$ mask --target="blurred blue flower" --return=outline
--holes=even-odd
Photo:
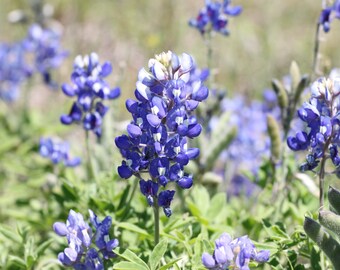
[[[70,159],[69,152],[69,144],[66,142],[57,141],[50,138],[41,138],[40,141],[39,149],[40,155],[51,160],[53,164],[58,164],[62,162],[63,162],[65,166],[69,167],[73,167],[77,166],[81,163],[81,159],[79,157],[71,158]]]
[[[26,61],[25,56],[26,51],[24,46],[22,42],[10,44],[0,43],[0,98],[7,102],[11,102],[17,99],[19,95],[19,91],[21,86],[25,81],[28,78],[32,75],[32,71]]]
[[[112,219],[108,216],[101,222],[91,209],[89,210],[91,222],[95,230],[94,234],[88,223],[85,222],[83,216],[71,209],[66,223],[58,222],[54,223],[53,230],[60,236],[64,236],[67,238],[69,246],[62,252],[58,256],[59,261],[65,266],[71,266],[75,269],[98,270],[104,270],[103,260],[105,260],[116,257],[116,255],[113,251],[119,244],[118,239],[111,239],[110,241],[109,233],[112,223]],[[94,243],[95,248],[91,247]]]
[[[76,56],[74,63],[74,70],[71,76],[72,84],[64,84],[62,87],[63,92],[69,97],[77,96],[77,100],[73,104],[70,113],[67,115],[62,115],[60,119],[63,124],[68,125],[75,123],[81,123],[85,130],[91,130],[99,137],[101,137],[102,131],[102,119],[108,110],[109,108],[103,104],[102,100],[109,99],[116,99],[120,94],[120,88],[116,88],[110,89],[108,83],[103,79],[111,73],[112,67],[110,63],[106,61],[102,66],[99,62],[98,56],[96,53],[92,53],[84,57],[80,56]]]
[[[34,62],[35,70],[41,74],[45,83],[49,86],[53,88],[57,89],[58,87],[57,83],[52,80],[51,75],[52,70],[60,66],[65,57],[68,55],[66,51],[62,50],[60,42],[60,35],[51,29],[43,29],[39,24],[34,24],[30,26],[26,39],[25,38],[23,42],[27,50],[33,53],[34,57]]]
[[[334,19],[340,19],[340,0],[335,0],[332,6],[327,7],[322,10],[319,19],[319,24],[322,25],[324,32],[329,32],[330,28],[331,21]]]
[[[115,142],[125,160],[123,160],[122,165],[118,167],[118,172],[121,177],[126,179],[134,175],[139,178],[141,191],[146,197],[149,204],[153,206],[155,197],[159,196],[159,203],[167,216],[171,216],[170,205],[174,191],[164,193],[161,189],[165,189],[169,182],[175,182],[180,188],[189,189],[193,183],[192,177],[184,172],[184,166],[188,164],[189,160],[196,158],[199,154],[199,148],[188,148],[188,138],[194,138],[200,134],[202,127],[192,114],[200,102],[206,99],[209,93],[208,89],[202,84],[202,79],[207,76],[194,74],[195,65],[191,56],[184,53],[181,58],[169,51],[156,56],[149,60],[149,70],[142,69],[139,71],[135,94],[137,101],[130,99],[126,101],[127,110],[132,114],[133,121],[127,126],[127,135],[116,137]],[[151,180],[145,181],[141,177],[144,172],[148,172]]]
[[[219,159],[220,168],[218,164],[215,169],[223,174],[225,173],[225,163],[227,166],[227,171],[228,175],[224,177],[231,179],[228,189],[228,194],[237,196],[243,194],[249,196],[258,190],[255,184],[243,174],[243,171],[248,171],[257,178],[260,167],[264,161],[270,157],[270,139],[268,135],[266,120],[267,114],[270,114],[278,120],[280,117],[280,110],[277,103],[276,94],[271,90],[265,90],[263,94],[263,100],[257,100],[247,101],[243,96],[236,96],[232,98],[224,98],[220,104],[222,112],[230,112],[228,126],[233,126],[237,127],[237,132],[236,136],[227,149],[223,151]],[[213,116],[209,122],[209,130],[214,130],[219,120],[218,116]]]
[[[229,33],[227,26],[228,20],[228,16],[235,16],[239,15],[242,11],[242,7],[238,6],[232,7],[230,0],[226,0],[222,3],[209,0],[206,0],[205,7],[201,9],[196,19],[192,19],[189,21],[189,25],[198,29],[201,34],[203,35],[212,31],[220,33],[224,35],[228,35]]]
[[[215,242],[215,249],[213,255],[205,252],[202,256],[202,263],[206,269],[218,270],[222,270],[229,269],[230,266],[233,269],[242,269],[246,270],[249,269],[249,262],[252,260],[262,263],[268,261],[270,255],[269,251],[265,250],[257,251],[254,245],[248,236],[244,236],[237,238],[233,240],[228,233],[223,233]]]
[[[329,156],[336,167],[338,167],[340,159],[338,152],[338,148],[340,144],[340,135],[339,130],[340,122],[339,118],[340,110],[340,79],[338,78],[332,79],[320,78],[311,85],[311,97],[309,101],[304,103],[298,111],[298,116],[305,124],[305,128],[296,132],[295,136],[289,136],[287,140],[288,147],[295,151],[308,150],[308,154],[306,157],[306,162],[299,167],[303,171],[312,170],[318,166],[320,159],[329,154]]]

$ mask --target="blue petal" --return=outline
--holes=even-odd
[[[184,189],[188,189],[192,186],[193,182],[192,177],[182,177],[182,178],[178,180],[177,184],[182,188]]]

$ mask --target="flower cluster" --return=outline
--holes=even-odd
[[[201,34],[203,35],[212,31],[220,33],[224,35],[228,35],[229,31],[227,30],[228,16],[235,16],[239,15],[242,11],[242,6],[237,6],[231,7],[231,0],[226,0],[222,3],[209,0],[206,0],[205,7],[201,9],[196,19],[192,19],[189,21],[189,25],[198,29]]]
[[[78,157],[74,158],[70,158],[69,155],[69,144],[65,142],[56,141],[49,138],[41,138],[40,141],[39,149],[40,155],[46,158],[49,158],[53,163],[54,164],[58,164],[62,162],[63,162],[65,166],[69,167],[73,167],[77,166],[81,163],[81,159]]]
[[[94,233],[89,225],[89,224],[85,222],[83,217],[80,213],[70,210],[66,223],[58,222],[54,223],[53,228],[56,234],[60,236],[64,236],[67,238],[69,246],[62,252],[58,256],[59,261],[65,266],[71,266],[75,269],[81,269],[102,270],[104,269],[103,260],[107,260],[116,257],[116,255],[113,251],[119,244],[118,239],[110,239],[109,233],[112,223],[112,219],[109,215],[101,222],[91,209],[89,210],[91,223],[96,231]]]
[[[69,125],[73,123],[82,123],[85,130],[91,130],[99,137],[101,137],[102,131],[102,119],[108,110],[108,107],[103,104],[102,100],[109,99],[116,99],[120,94],[120,88],[116,88],[110,89],[108,83],[103,79],[112,72],[112,67],[110,63],[106,61],[102,66],[99,62],[98,56],[96,53],[92,53],[84,57],[80,56],[76,56],[74,63],[74,70],[71,76],[72,84],[64,84],[62,87],[63,92],[68,96],[72,97],[77,96],[77,100],[74,102],[69,115],[61,115],[61,122],[66,125]]]
[[[332,79],[320,78],[311,85],[311,98],[309,102],[305,102],[302,107],[298,110],[298,117],[304,122],[306,126],[305,130],[296,132],[296,135],[288,137],[287,142],[289,147],[294,151],[309,150],[309,153],[306,158],[306,162],[299,167],[303,171],[312,170],[318,166],[318,164],[323,157],[329,156],[336,167],[340,166],[340,158],[338,154],[338,148],[340,140],[340,132],[339,134],[340,122],[339,118],[340,110],[340,79]]]
[[[45,83],[53,88],[57,88],[57,84],[51,79],[51,71],[59,66],[63,60],[67,55],[67,53],[61,49],[60,40],[60,35],[51,29],[45,29],[37,24],[32,24],[28,31],[27,37],[24,41],[25,48],[34,54],[34,62],[35,70],[41,74]]]
[[[191,76],[195,67],[192,57],[183,53],[181,58],[170,51],[166,53],[162,53],[149,60],[149,72],[143,68],[139,71],[135,94],[137,101],[130,99],[126,101],[127,110],[132,114],[133,119],[127,128],[128,134],[117,137],[115,142],[125,160],[123,160],[122,165],[118,167],[118,172],[121,177],[126,179],[134,175],[139,178],[141,191],[147,198],[149,204],[154,206],[154,199],[157,198],[159,206],[163,207],[166,217],[171,215],[170,204],[176,191],[159,189],[166,188],[169,182],[176,182],[180,188],[189,189],[193,183],[192,176],[184,173],[184,166],[188,164],[189,160],[197,157],[199,153],[199,148],[188,148],[188,138],[193,138],[199,135],[202,128],[192,113],[197,107],[199,103],[207,98],[209,91],[201,82],[197,76],[198,80],[193,82]],[[149,174],[151,180],[145,181],[142,177],[145,172]]]
[[[26,62],[25,57],[26,51],[21,41],[17,43],[9,44],[0,43],[0,98],[6,101],[11,102],[18,98],[20,88],[22,84],[26,79],[32,75],[32,71]]]
[[[340,2],[339,0],[335,0],[335,1],[332,6],[327,7],[322,10],[319,19],[319,25],[322,25],[324,32],[329,32],[330,28],[330,24],[331,22],[334,18],[339,19],[340,19]]]
[[[268,261],[270,254],[268,250],[257,251],[254,245],[251,240],[247,236],[243,236],[233,240],[228,233],[223,233],[215,242],[215,249],[213,255],[207,253],[203,253],[202,258],[202,262],[206,269],[216,270],[235,269],[240,269],[245,270],[249,269],[249,265],[250,259],[261,263]]]

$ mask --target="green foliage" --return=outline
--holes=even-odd
[[[309,237],[313,240],[328,257],[332,263],[335,269],[340,269],[340,259],[339,255],[340,251],[340,244],[335,238],[339,239],[340,233],[340,216],[337,214],[330,211],[321,210],[319,213],[319,220],[320,224],[316,221],[308,217],[305,218],[304,225],[304,229]],[[328,192],[330,205],[333,209],[337,209],[340,203],[340,193],[336,188],[330,187]]]

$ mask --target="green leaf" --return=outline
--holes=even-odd
[[[39,245],[35,251],[38,257],[42,256],[47,248],[55,241],[54,239],[50,239],[44,242],[40,245]]]
[[[206,214],[210,204],[210,199],[209,194],[206,188],[200,185],[196,185],[192,192],[192,197],[197,208],[202,215],[204,215]]]
[[[163,266],[158,269],[161,270],[166,270],[170,269],[170,267],[174,265],[183,258],[178,258],[174,260]]]
[[[329,202],[332,207],[333,212],[337,212],[335,213],[340,214],[340,191],[335,188],[331,186],[329,186],[328,194],[328,198]]]
[[[4,235],[6,237],[15,242],[20,243],[22,242],[22,240],[19,235],[18,235],[9,229],[4,227],[3,225],[0,225],[0,233]]]
[[[24,260],[17,256],[11,255],[9,257],[9,262],[21,268],[26,269],[26,264]]]
[[[165,239],[164,239],[155,246],[149,258],[149,263],[151,270],[155,270],[157,266],[160,262],[166,251],[168,244],[167,240]]]
[[[319,214],[319,221],[321,225],[333,232],[337,235],[340,240],[340,216],[333,213],[334,212],[328,211],[320,211]]]
[[[135,265],[137,265],[140,267],[137,269],[150,269],[146,263],[135,254],[135,253],[128,249],[127,249],[122,253],[119,252],[121,251],[116,251],[115,249],[115,253],[119,256],[132,263]]]
[[[227,197],[226,199],[226,193],[219,193],[215,195],[211,200],[209,208],[207,212],[207,219],[209,220],[213,220],[223,211],[221,211],[226,204]]]
[[[34,264],[35,263],[35,259],[32,255],[28,255],[30,256],[27,256],[26,261],[26,265],[28,269],[32,269],[31,268]]]
[[[334,269],[339,270],[340,268],[340,247],[339,243],[322,228],[321,225],[314,220],[308,217],[305,217],[304,228],[304,229],[307,234],[323,251],[328,257],[331,261],[334,267]]]
[[[116,264],[113,267],[113,269],[122,270],[143,270],[150,269],[144,267],[139,264],[132,262],[120,262]]]
[[[64,199],[70,201],[78,201],[79,199],[78,195],[76,191],[76,189],[72,184],[65,180],[64,181],[61,187],[64,195]]]

